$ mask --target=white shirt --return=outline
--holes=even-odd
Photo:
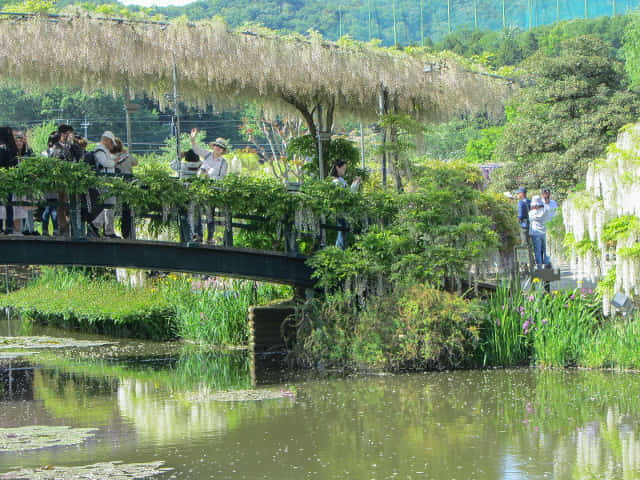
[[[213,158],[213,152],[204,149],[196,145],[192,145],[192,149],[196,154],[204,159],[198,171],[198,176],[205,175],[213,179],[222,179],[227,175],[228,169],[228,165],[224,157],[221,156],[216,159]]]
[[[111,173],[115,173],[115,162],[114,157],[103,144],[99,143],[95,146],[94,152],[95,160],[99,167],[99,168],[103,168],[106,172]]]
[[[553,218],[554,214],[555,216],[555,211],[558,207],[558,205],[556,201],[550,198],[549,203],[544,203],[544,209],[549,211],[550,212],[549,217],[549,219]]]

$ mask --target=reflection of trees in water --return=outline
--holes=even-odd
[[[5,368],[0,370],[0,401],[5,402],[9,401],[28,400],[33,400],[33,369],[24,367],[22,368],[11,368]]]
[[[586,478],[590,468],[600,478],[614,465],[620,465],[613,478],[625,478],[636,475],[639,444],[636,424],[630,421],[640,413],[640,387],[631,375],[594,372],[523,370],[509,371],[460,372],[322,382],[306,386],[297,400],[303,402],[307,396],[328,400],[326,404],[315,402],[314,415],[305,419],[300,438],[315,433],[314,437],[328,440],[318,442],[318,455],[323,458],[338,458],[344,450],[357,452],[360,458],[348,466],[354,477],[365,475],[376,454],[381,455],[376,464],[383,472],[386,464],[406,473],[424,461],[428,475],[443,479],[454,467],[458,478],[472,478],[479,470],[484,472],[484,478],[500,478],[505,471],[520,472],[525,476],[534,472],[554,472],[554,478]],[[612,423],[611,412],[617,412],[617,420]]]
[[[574,477],[579,478],[637,478],[640,472],[640,440],[636,429],[637,419],[621,414],[618,408],[612,407],[607,410],[606,418],[601,420],[588,423],[576,433],[575,463],[576,467]],[[567,459],[558,456],[558,462],[565,463]]]
[[[86,375],[66,372],[59,370],[36,370],[33,377],[34,399],[42,401],[48,413],[57,419],[67,420],[76,424],[93,426],[111,424],[118,414],[113,395],[117,390],[118,380],[113,378],[105,377],[93,377]]]
[[[133,379],[125,379],[120,384],[118,391],[118,403],[121,414],[135,424],[138,436],[143,439],[150,439],[162,444],[188,439],[192,440],[207,435],[222,433],[238,428],[242,425],[279,418],[279,412],[289,404],[287,399],[232,402],[211,400],[216,397],[212,389],[204,384],[189,392],[175,392],[170,396],[159,391],[156,382]]]

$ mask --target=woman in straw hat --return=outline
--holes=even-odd
[[[203,159],[202,163],[197,174],[199,176],[207,176],[210,178],[218,180],[222,179],[227,175],[228,169],[228,164],[223,155],[227,152],[227,143],[225,139],[219,138],[209,144],[210,150],[204,149],[197,145],[196,138],[198,131],[197,127],[191,130],[191,138],[192,150]],[[195,226],[193,236],[195,241],[201,241],[203,236],[202,223],[197,207],[193,213],[194,220],[190,223]],[[207,209],[207,242],[211,242],[215,227],[215,212],[213,208]]]

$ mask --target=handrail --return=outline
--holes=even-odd
[[[88,192],[84,194],[67,194],[67,201],[62,202],[58,199],[47,199],[37,194],[25,194],[26,198],[22,198],[11,201],[10,207],[20,207],[35,208],[48,206],[68,208],[70,224],[70,238],[76,240],[82,240],[87,238],[87,223],[90,218],[89,205],[92,211],[114,208],[115,203],[106,203],[102,198],[98,204],[87,200]],[[260,224],[274,223],[274,218],[250,213],[236,213],[232,216],[230,207],[218,204],[214,210],[215,214],[210,219],[213,223],[224,227],[224,246],[233,246],[233,230],[238,229],[250,231],[258,231],[262,228]],[[299,231],[295,229],[291,218],[276,219],[275,223],[282,225],[280,238],[284,241],[284,248],[287,253],[298,253],[298,240],[312,238],[314,245],[321,245],[325,230],[349,232],[349,228],[339,225],[334,225],[323,221],[318,224],[319,231],[311,232]],[[172,222],[185,222],[185,209],[186,205],[180,206],[173,205],[168,213],[156,211],[135,212],[135,217],[167,221],[169,216]],[[96,177],[122,178],[132,183],[138,183],[138,188],[145,189],[145,185],[140,183],[140,178],[130,174],[95,172]],[[293,184],[287,189],[290,194],[306,195],[300,191],[300,184]],[[181,233],[181,243],[196,247],[184,233],[179,229]],[[183,181],[173,177],[167,177],[181,185],[185,185]],[[0,201],[0,205],[10,206],[6,202]]]

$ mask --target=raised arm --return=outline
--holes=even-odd
[[[190,133],[192,149],[197,155],[204,158],[205,157],[209,154],[209,151],[197,145],[196,141],[196,137],[198,132],[198,128],[193,128]]]

